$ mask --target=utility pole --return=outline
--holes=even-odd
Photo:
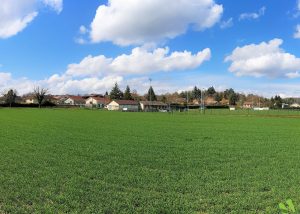
[[[150,85],[149,92],[150,104],[149,109],[152,113],[152,94],[150,93],[152,93],[151,89],[152,85],[152,80],[153,79],[149,78]]]
[[[188,105],[189,99],[189,93],[188,95],[189,91],[187,91],[186,101],[187,103],[187,110],[186,108],[187,112],[189,109]]]
[[[203,98],[204,87],[201,91],[201,112],[203,115],[204,107],[204,96]]]

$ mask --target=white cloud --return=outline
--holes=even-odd
[[[40,3],[45,6],[48,6],[55,9],[59,13],[62,9],[62,0],[21,0],[23,1],[17,0],[1,0],[0,9],[0,39],[8,38],[14,36],[25,29],[35,18],[38,14],[39,4]]]
[[[141,74],[158,72],[162,71],[167,72],[171,71],[186,70],[194,69],[200,66],[201,64],[210,59],[211,55],[210,49],[205,49],[201,51],[194,55],[190,52],[186,51],[180,52],[174,52],[170,53],[169,48],[158,48],[151,52],[143,48],[138,47],[133,49],[130,55],[123,54],[115,58],[108,58],[102,55],[93,57],[94,56],[88,56],[83,59],[79,64],[70,64],[66,73],[67,75],[78,76],[102,76],[108,74]]]
[[[59,13],[63,10],[63,0],[43,0],[43,3],[47,6],[51,7],[52,8]]]
[[[10,80],[11,80],[11,74],[9,73],[0,72],[0,84],[3,84]]]
[[[34,81],[28,80],[27,78],[13,79],[12,75],[11,73],[3,72],[1,73],[0,74],[0,95],[9,89],[14,88],[12,89],[17,89],[18,93],[19,94],[23,94],[33,90],[34,83],[35,85]]]
[[[88,33],[88,29],[84,26],[82,26],[84,25],[80,26],[79,31],[79,33],[83,35],[87,33]]]
[[[56,94],[77,94],[98,93],[102,93],[107,90],[110,90],[116,82],[121,83],[122,83],[124,77],[120,76],[114,76],[112,75],[106,76],[102,78],[92,77],[88,77],[80,79],[75,79],[69,76],[64,76],[54,75],[48,79],[40,82],[41,84],[45,85],[49,88],[51,93]]]
[[[299,39],[300,39],[300,27],[299,23],[296,27],[296,32],[294,34],[294,38]]]
[[[266,7],[261,7],[263,8],[260,8],[258,12],[250,13],[242,13],[239,18],[239,20],[246,20],[257,19],[264,15],[266,10]]]
[[[280,48],[283,42],[281,39],[274,39],[268,42],[263,42],[259,44],[255,44],[247,45],[243,47],[239,47],[234,50],[230,56],[226,57],[225,61],[231,63],[229,70],[230,71],[238,76],[270,77],[282,77],[295,78],[299,76],[300,66],[300,59],[290,53],[286,53],[283,49]]]
[[[221,22],[220,24],[220,28],[223,29],[229,28],[233,26],[233,18],[232,17],[227,20]]]
[[[68,65],[67,70],[62,74],[55,74],[46,79],[33,81],[26,78],[17,79],[13,79],[11,73],[0,73],[0,91],[9,88],[15,88],[22,94],[30,92],[35,85],[40,85],[51,90],[50,92],[54,94],[69,94],[102,93],[107,90],[111,89],[115,82],[124,83],[124,79],[128,77],[132,78],[132,81],[140,78],[141,75],[163,71],[163,72],[182,71],[198,68],[201,64],[210,59],[211,55],[210,49],[205,49],[196,54],[186,51],[179,52],[177,51],[170,53],[169,48],[158,48],[151,51],[147,50],[146,47],[139,47],[133,49],[130,54],[126,55],[125,54],[112,58],[101,55],[93,57],[94,56],[86,56],[81,62]],[[141,86],[137,83],[137,87]],[[159,89],[164,87],[158,87]]]
[[[111,41],[116,44],[121,46],[158,42],[160,42],[166,39],[171,39],[186,32],[191,25],[196,30],[200,31],[211,27],[219,21],[223,12],[223,6],[215,3],[214,0],[182,0],[178,1],[170,0],[145,0],[141,2],[140,0],[109,0],[108,4],[99,6],[91,26],[90,38],[94,42],[98,42]]]

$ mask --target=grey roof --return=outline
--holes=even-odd
[[[166,106],[168,105],[164,103],[159,101],[141,101],[140,103],[146,106]]]

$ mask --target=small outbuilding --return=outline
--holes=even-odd
[[[137,101],[129,100],[114,100],[107,105],[107,109],[111,111],[129,111],[134,112],[139,111],[139,103]]]
[[[162,102],[158,101],[141,101],[140,104],[141,110],[144,111],[154,111],[167,110],[168,106],[168,105]]]

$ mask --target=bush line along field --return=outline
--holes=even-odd
[[[292,199],[295,204],[300,204],[300,121],[296,118],[231,115],[219,115],[143,113],[129,113],[81,110],[22,109],[0,109],[0,213],[61,213],[65,212],[78,213],[278,213],[278,204],[288,198]]]

